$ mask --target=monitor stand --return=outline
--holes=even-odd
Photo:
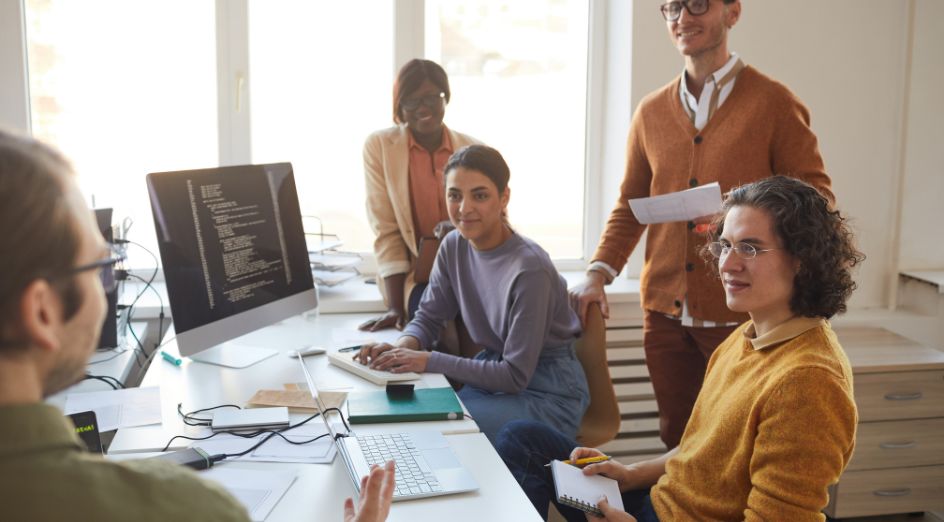
[[[231,368],[239,369],[248,367],[277,354],[278,350],[230,342],[226,342],[190,356],[190,360]]]

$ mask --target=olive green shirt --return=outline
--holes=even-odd
[[[101,456],[86,452],[71,423],[58,408],[42,403],[29,405],[0,406],[0,519],[11,522],[28,521],[105,521],[114,520],[140,522],[153,521],[249,521],[248,515],[243,507],[220,486],[201,479],[191,470],[175,464],[155,460],[109,461]]]

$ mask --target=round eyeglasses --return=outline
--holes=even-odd
[[[419,108],[420,104],[424,105],[429,108],[434,108],[441,104],[445,99],[445,92],[438,92],[440,93],[418,97],[405,99],[401,101],[401,106],[403,110],[413,111]]]
[[[741,242],[732,245],[726,242],[711,242],[708,246],[709,253],[716,259],[726,258],[732,250],[742,259],[754,259],[758,254],[780,249],[776,248],[760,249],[754,246],[749,243]]]
[[[707,12],[709,7],[709,0],[682,0],[666,2],[660,6],[660,10],[665,20],[672,22],[676,21],[680,18],[683,7],[693,16],[698,16]]]

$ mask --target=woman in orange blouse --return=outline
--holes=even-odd
[[[378,284],[384,297],[387,312],[362,324],[360,329],[372,331],[390,327],[402,329],[415,311],[426,285],[422,274],[428,273],[436,251],[425,252],[420,263],[421,242],[429,241],[428,247],[435,248],[436,242],[424,238],[435,238],[437,224],[449,220],[444,199],[443,166],[454,151],[479,141],[449,129],[443,123],[445,108],[451,97],[447,74],[439,65],[429,60],[414,59],[403,66],[399,72],[393,89],[393,118],[396,126],[372,133],[363,145],[367,195],[367,209],[370,225],[375,234],[374,251],[377,261]]]

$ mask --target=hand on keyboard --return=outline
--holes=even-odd
[[[417,350],[399,347],[394,347],[386,343],[382,343],[378,345],[366,345],[361,348],[361,360],[363,362],[365,349],[370,350],[370,368],[376,370],[397,373],[414,372],[423,373],[426,369],[430,353],[424,350]]]

